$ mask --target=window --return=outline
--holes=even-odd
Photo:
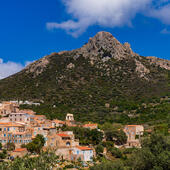
[[[6,131],[6,128],[4,128],[4,131]]]
[[[66,146],[70,146],[70,142],[68,142],[67,141]]]
[[[79,152],[77,149],[77,154],[78,156]]]
[[[6,137],[6,134],[4,134],[4,137]]]
[[[9,127],[8,130],[9,131],[10,131]]]

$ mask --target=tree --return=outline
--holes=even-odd
[[[7,151],[6,150],[2,150],[4,151],[0,152],[0,159],[5,159],[7,155]]]
[[[122,151],[121,153],[120,149],[113,147],[114,148],[110,148],[109,151],[112,155],[113,156],[116,158],[121,158],[122,156]]]
[[[78,127],[69,127],[65,126],[64,129],[61,130],[68,131],[66,130],[71,131],[73,131],[74,135],[75,133],[75,138],[78,139],[79,139],[81,145],[87,145],[91,144],[93,145],[97,145],[102,141],[103,137],[103,133],[99,131],[96,129],[91,130],[86,128]]]
[[[111,130],[113,131],[108,131],[104,134],[106,134],[106,140],[109,141],[113,141],[116,143],[114,144],[121,145],[122,145],[126,143],[127,141],[127,137],[125,133],[121,130]]]
[[[0,151],[2,148],[2,143],[0,143]]]
[[[104,148],[103,146],[99,144],[98,146],[97,144],[96,151],[96,152],[98,155],[103,154]]]
[[[15,150],[15,144],[13,143],[8,142],[6,145],[6,147],[8,151],[12,151]]]
[[[92,167],[90,167],[90,170],[124,170],[124,166],[122,162],[120,161],[114,161],[112,162],[103,162],[102,164],[96,165]]]
[[[36,153],[40,153],[41,150],[45,143],[45,140],[43,136],[38,134],[34,140],[33,138],[33,141],[26,145],[27,150],[31,152],[31,153],[36,152]]]
[[[130,162],[130,166],[136,170],[145,170],[149,169],[166,170],[170,169],[170,137],[166,137],[160,134],[154,134],[152,135],[144,140],[143,139],[142,146],[143,148],[133,153],[132,156],[128,162]]]

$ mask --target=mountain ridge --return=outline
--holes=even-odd
[[[35,67],[35,68],[40,66],[43,69],[48,63],[48,58],[51,56],[56,54],[61,55],[69,53],[74,53],[74,59],[78,58],[81,54],[82,55],[86,58],[90,58],[91,65],[92,64],[95,62],[96,58],[97,55],[101,55],[103,54],[105,55],[103,60],[109,60],[108,56],[107,55],[114,55],[114,58],[119,60],[121,59],[125,59],[125,55],[126,53],[132,56],[135,56],[140,58],[140,55],[136,53],[133,52],[131,48],[129,43],[125,42],[127,43],[122,44],[114,37],[110,33],[101,31],[102,32],[97,33],[94,37],[89,39],[89,42],[82,47],[71,51],[62,51],[57,53],[53,53],[47,56],[46,56],[39,60],[35,62],[36,64],[36,66],[34,63],[26,67],[26,70],[31,70],[29,71],[34,72],[35,69],[32,70],[28,67],[35,65]],[[170,70],[170,61],[161,59],[158,60],[158,58],[156,59],[153,57],[146,57],[150,62],[152,64],[156,64],[156,65],[166,69]],[[141,69],[145,71],[143,72],[148,72],[149,74],[149,70],[144,67],[140,62],[135,60],[138,67],[136,70],[140,73]],[[111,49],[115,49],[115,51],[114,52],[109,50]],[[109,44],[109,47],[107,47],[105,46]],[[142,73],[141,72],[141,77],[143,77]],[[40,74],[42,71],[44,70],[40,70]],[[105,48],[104,51],[103,50],[102,52],[103,48]],[[111,54],[106,54],[106,53],[110,53]],[[101,50],[100,51],[100,52],[97,51]],[[37,74],[39,74],[38,71]],[[99,48],[100,46],[100,50]]]
[[[149,59],[133,52],[128,43],[122,44],[108,32],[99,32],[96,36],[90,38],[89,42],[82,47],[75,50],[56,53],[53,53],[29,65],[22,71],[14,75],[0,81],[0,100],[24,100],[39,101],[47,105],[53,106],[55,105],[60,113],[71,112],[77,113],[77,115],[84,115],[85,113],[89,116],[91,115],[95,117],[103,115],[105,111],[109,115],[115,112],[116,103],[122,102],[127,103],[131,102],[134,103],[144,100],[145,101],[155,97],[160,98],[164,96],[170,96],[170,72],[169,70],[159,66]],[[104,108],[106,103],[111,105],[109,109]]]

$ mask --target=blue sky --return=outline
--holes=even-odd
[[[170,59],[170,54],[169,50],[170,46],[170,0],[97,0],[3,0],[0,4],[0,19],[1,23],[0,28],[0,79],[21,70],[27,63],[38,59],[53,52],[75,49],[80,47],[99,31],[106,31],[111,32],[121,43],[129,42],[133,50],[138,53],[145,56],[155,56],[166,59]]]

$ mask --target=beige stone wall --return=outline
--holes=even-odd
[[[25,156],[28,152],[27,151],[23,151],[21,152],[11,152],[11,154],[10,155],[14,157],[21,157]]]
[[[56,152],[56,156],[57,155],[61,157],[63,157],[63,159],[70,160],[71,160],[72,151],[71,148],[58,148]]]

